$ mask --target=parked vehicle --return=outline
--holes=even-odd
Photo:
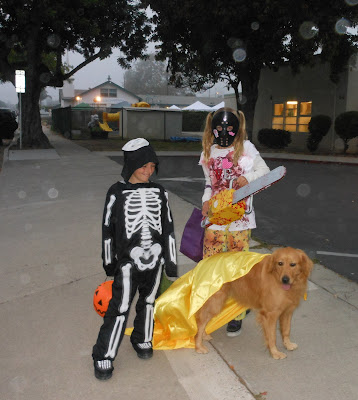
[[[3,145],[2,139],[12,139],[14,138],[14,134],[17,128],[18,128],[18,124],[16,120],[16,116],[14,112],[12,110],[4,108],[0,108],[0,146]]]

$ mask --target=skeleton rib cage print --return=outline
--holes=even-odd
[[[153,235],[155,230],[161,236],[163,232],[162,221],[163,204],[165,203],[168,213],[167,217],[169,222],[172,223],[167,194],[163,197],[159,188],[155,187],[139,188],[135,190],[125,189],[121,192],[123,196],[121,202],[123,207],[121,212],[124,220],[124,234],[127,240],[133,243],[133,248],[128,248],[128,254],[137,266],[142,271],[155,268],[158,263],[163,252],[162,244],[157,241]],[[117,195],[111,194],[106,207],[106,212],[104,220],[104,226],[110,227],[112,215],[115,210],[117,199]],[[113,262],[113,251],[112,247],[114,238],[107,237],[104,241],[105,264],[109,264]],[[172,247],[174,240],[169,236],[169,250],[171,262],[175,262],[175,250],[173,251]]]
[[[145,188],[135,191],[122,191],[126,197],[124,209],[126,233],[128,240],[135,234],[140,231],[141,239],[140,245],[133,248],[129,254],[140,270],[150,269],[154,268],[162,251],[162,246],[158,243],[153,243],[153,239],[150,231],[150,227],[162,234],[161,217],[161,201],[159,197],[160,190],[156,188]]]

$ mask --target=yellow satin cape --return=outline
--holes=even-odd
[[[154,319],[153,348],[157,350],[164,350],[182,348],[195,348],[194,338],[197,332],[195,314],[210,297],[219,290],[224,283],[232,281],[248,273],[254,265],[268,255],[251,252],[238,252],[233,251],[216,254],[200,261],[195,268],[176,280],[155,302]],[[222,311],[209,322],[205,332],[210,333],[218,329],[247,309],[238,304],[230,297],[226,302]]]

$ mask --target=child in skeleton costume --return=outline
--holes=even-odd
[[[270,171],[268,167],[253,144],[246,139],[245,120],[244,114],[240,111],[236,111],[230,108],[223,108],[208,114],[202,142],[203,151],[199,162],[202,166],[205,178],[205,188],[202,200],[202,214],[207,217],[210,198],[221,191],[230,187],[237,189],[262,176]],[[203,244],[203,258],[225,251],[248,251],[251,229],[256,228],[255,216],[251,196],[246,202],[246,212],[242,218],[227,225],[212,225],[205,229]],[[243,316],[239,316],[234,320],[230,321],[227,327],[227,336],[236,336],[240,333]]]
[[[125,331],[128,315],[133,298],[138,290],[139,298],[136,304],[136,314],[133,331],[130,338],[133,347],[140,358],[146,359],[152,356],[153,315],[154,305],[164,268],[168,277],[177,277],[176,252],[173,221],[169,206],[167,193],[161,185],[148,181],[154,171],[158,169],[159,162],[153,149],[147,140],[140,138],[129,141],[123,148],[124,154],[124,166],[122,172],[124,180],[111,186],[107,193],[104,210],[102,229],[102,252],[103,266],[108,276],[114,275],[112,290],[112,297],[95,345],[92,350],[96,377],[102,380],[110,378],[113,370],[112,362],[116,356]]]

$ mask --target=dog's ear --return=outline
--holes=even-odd
[[[299,249],[296,250],[300,253],[301,259],[301,261],[302,271],[306,278],[308,278],[313,268],[313,263],[311,259],[309,258],[305,252]]]
[[[274,258],[275,257],[271,254],[272,255],[268,255],[261,261],[264,265],[264,267],[268,273],[272,273],[275,267]]]

